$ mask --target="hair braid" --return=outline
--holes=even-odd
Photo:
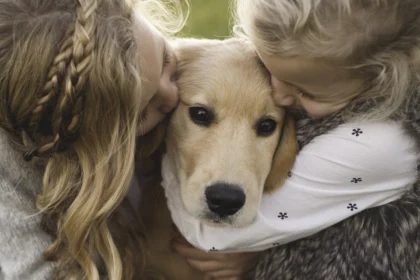
[[[74,27],[72,26],[66,33],[60,46],[59,53],[54,59],[50,70],[47,77],[47,81],[43,89],[42,93],[39,97],[35,108],[32,112],[32,115],[30,121],[30,129],[33,133],[37,133],[39,126],[45,115],[49,105],[55,103],[59,93],[60,87],[59,85],[66,73],[66,70],[72,56],[72,49],[73,41]]]
[[[97,0],[78,0],[79,5],[76,12],[76,22],[75,27],[70,30],[73,35],[70,39],[64,41],[59,54],[54,61],[53,66],[48,75],[48,81],[44,88],[45,95],[40,98],[36,107],[33,112],[33,117],[32,128],[37,128],[42,117],[42,113],[45,112],[47,105],[55,99],[60,75],[65,73],[64,82],[64,94],[59,102],[57,110],[58,120],[56,124],[53,128],[55,135],[53,141],[30,151],[24,155],[25,160],[29,160],[34,156],[63,150],[66,144],[76,138],[79,131],[83,106],[83,97],[82,92],[86,85],[88,73],[91,67],[94,45],[95,21],[95,11],[97,7]]]
[[[88,1],[84,0],[78,0],[80,5],[77,9],[77,16],[73,41],[73,52],[65,83],[64,95],[59,106],[59,119],[57,127],[57,134],[54,143],[55,149],[61,149],[60,144],[64,144],[64,141],[74,138],[77,134],[79,129],[83,105],[83,97],[82,92],[86,84],[88,72],[90,69],[94,46],[95,18],[95,11],[97,7],[97,0]]]

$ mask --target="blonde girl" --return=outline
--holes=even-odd
[[[173,77],[177,63],[170,48],[155,26],[166,27],[160,22],[171,13],[158,1],[82,0],[1,0],[0,5],[0,243],[0,278],[5,280],[20,279],[138,279],[142,269],[142,255],[141,236],[136,227],[137,220],[134,215],[128,220],[129,209],[122,209],[121,203],[126,195],[132,178],[137,137],[152,130],[177,104],[178,92]]]

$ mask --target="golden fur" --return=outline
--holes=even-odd
[[[167,151],[181,185],[182,200],[187,210],[196,217],[206,222],[217,222],[226,226],[244,226],[252,222],[255,217],[264,191],[271,191],[281,186],[293,164],[297,150],[293,121],[287,117],[284,110],[275,106],[271,96],[271,88],[268,73],[259,62],[255,53],[247,42],[233,39],[224,41],[196,40],[180,40],[175,42],[175,48],[179,61],[179,84],[181,101],[170,120],[166,141]],[[144,220],[150,264],[160,271],[169,279],[185,280],[194,279],[202,279],[202,275],[190,268],[183,258],[170,250],[170,241],[177,233],[172,224],[159,177],[146,184],[140,212]],[[233,183],[241,187],[246,195],[245,205],[238,213],[227,219],[215,219],[207,209],[204,196],[205,187],[219,181]],[[202,106],[214,112],[214,122],[208,126],[200,126],[192,121],[189,114],[189,107]],[[277,122],[277,127],[271,135],[261,136],[256,132],[259,121],[269,117]]]

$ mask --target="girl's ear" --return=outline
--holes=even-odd
[[[283,184],[294,164],[295,159],[298,151],[298,147],[295,130],[295,123],[291,116],[286,113],[286,117],[283,126],[281,135],[279,140],[279,144],[276,150],[273,160],[270,172],[265,183],[264,192],[271,192],[279,188]]]

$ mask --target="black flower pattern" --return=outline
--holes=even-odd
[[[353,178],[351,181],[351,182],[356,184],[360,182],[362,182],[362,178]]]
[[[350,211],[353,211],[358,209],[357,206],[357,204],[353,203],[349,203],[347,207]]]
[[[281,212],[278,214],[278,218],[282,219],[283,220],[288,218],[288,216],[287,212]]]
[[[361,134],[363,134],[363,131],[359,128],[355,129],[353,129],[352,135],[355,135],[357,137]]]

